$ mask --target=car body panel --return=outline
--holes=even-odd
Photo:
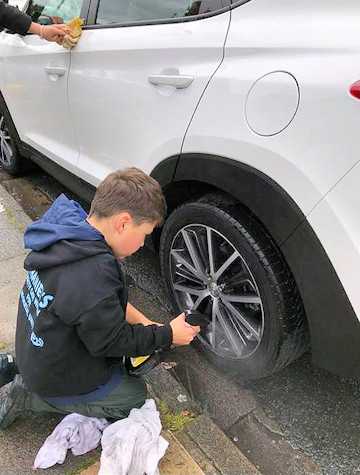
[[[359,187],[360,179],[360,163],[358,163],[327,195],[310,214],[307,219],[310,224],[316,232],[318,238],[325,249],[349,297],[356,314],[360,321],[360,303],[359,280],[360,258],[360,221],[359,217],[360,201]]]
[[[343,1],[339,12],[339,2],[325,0],[315,3],[310,0],[299,2],[295,0],[254,0],[232,10],[231,24],[226,43],[224,61],[212,79],[197,109],[184,141],[183,153],[209,153],[237,160],[259,170],[272,178],[293,198],[306,216],[323,197],[360,158],[358,132],[360,128],[360,102],[355,100],[348,93],[350,85],[359,78],[358,68],[354,65],[360,64],[360,4],[352,0]],[[258,80],[268,73],[286,72],[292,75],[298,83],[300,94],[299,106],[290,124],[280,133],[266,137],[255,133],[249,127],[245,119],[246,104],[249,93]],[[282,86],[275,81],[277,76],[273,73],[276,92]],[[274,122],[278,113],[274,106]]]
[[[23,37],[17,34],[11,34],[1,33],[9,38],[6,47],[2,49],[3,63],[3,72],[2,93],[21,139],[64,167],[67,163],[75,165],[79,155],[79,150],[70,118],[67,90],[67,84],[70,65],[70,52],[55,43],[46,42],[36,35],[27,35]],[[59,68],[63,75],[50,74],[46,72],[46,68]]]
[[[69,81],[69,99],[73,126],[80,146],[80,157],[77,165],[80,170],[87,174],[88,181],[95,185],[111,171],[132,164],[149,172],[163,159],[179,153],[186,130],[198,102],[210,78],[221,62],[223,55],[223,48],[231,14],[227,11],[219,15],[197,21],[155,25],[89,29],[84,31],[82,39],[72,53],[71,70]],[[194,78],[189,86],[182,89],[169,85],[154,85],[149,82],[149,75],[180,76],[189,76]]]

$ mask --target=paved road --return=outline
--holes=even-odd
[[[360,407],[359,402],[360,384],[354,381],[344,380],[312,366],[308,354],[279,374],[264,380],[240,385],[219,373],[191,348],[183,348],[169,356],[180,363],[173,369],[177,376],[206,408],[210,414],[252,461],[258,464],[265,474],[280,474],[323,473],[327,475],[354,475],[360,472]],[[42,172],[35,172],[26,177],[14,180],[0,172],[0,181],[22,204],[33,219],[43,212],[54,197],[65,189]],[[156,316],[158,306],[170,316],[171,310],[161,282],[157,259],[150,251],[144,249],[126,261],[127,272],[151,297],[154,307],[142,309]],[[34,193],[38,195],[36,200],[29,199]]]

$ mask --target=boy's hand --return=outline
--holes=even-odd
[[[185,321],[185,314],[183,313],[177,317],[170,322],[170,325],[172,329],[173,335],[173,339],[172,343],[176,345],[188,345],[200,331],[200,326],[193,326]]]

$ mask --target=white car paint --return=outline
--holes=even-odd
[[[9,0],[9,5],[19,8],[19,10],[23,10],[25,5],[27,2],[27,0]]]
[[[70,63],[70,52],[55,43],[46,42],[36,35],[28,35],[24,37],[16,34],[9,36],[7,47],[2,53],[3,67],[3,84],[2,93],[7,103],[21,139],[61,165],[71,164],[75,165],[79,156],[79,150],[70,118],[68,100],[67,85]],[[57,67],[60,74],[51,74]]]
[[[186,130],[197,104],[210,78],[222,60],[223,49],[231,13],[226,12],[204,20],[184,23],[137,26],[130,28],[110,28],[85,31],[81,40],[72,55],[69,83],[69,100],[73,125],[80,147],[80,156],[78,167],[84,177],[96,186],[110,171],[132,164],[149,172],[166,157],[179,154]],[[169,83],[184,76],[194,78],[189,86],[178,89]],[[164,84],[153,85],[148,79],[155,75],[166,76]]]

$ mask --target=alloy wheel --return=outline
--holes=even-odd
[[[12,144],[11,140],[7,126],[5,122],[4,116],[0,116],[0,166],[7,167],[11,165],[12,158],[14,154],[14,152],[12,148]]]
[[[180,229],[172,241],[170,252],[171,283],[176,300],[180,309],[188,308],[200,311],[209,317],[209,325],[199,335],[202,343],[219,356],[235,359],[247,358],[258,348],[263,334],[264,320],[263,306],[258,287],[250,270],[242,255],[226,237],[214,228],[201,224],[191,224]]]

